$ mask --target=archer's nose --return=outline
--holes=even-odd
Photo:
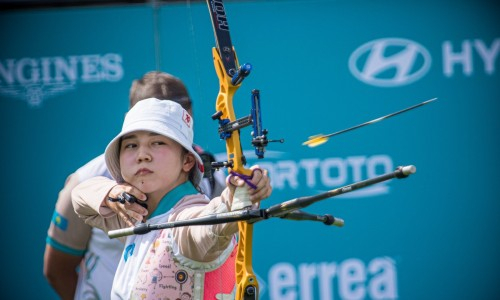
[[[137,162],[150,162],[152,160],[152,156],[151,155],[146,149],[142,148],[143,149],[140,149],[137,155]]]

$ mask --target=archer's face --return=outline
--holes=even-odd
[[[188,178],[189,172],[195,163],[194,156],[188,152],[179,144],[168,137],[147,131],[137,131],[126,135],[121,139],[120,148],[120,166],[122,175],[126,182],[138,188],[144,193],[156,195],[161,199],[165,194],[180,184],[184,183]]]

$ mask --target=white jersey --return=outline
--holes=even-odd
[[[92,228],[92,231],[87,250],[80,268],[78,283],[74,298],[78,300],[99,299],[109,299],[114,276],[124,247],[123,243],[116,239],[110,239],[105,232],[97,228]],[[104,176],[111,178],[105,163],[104,155],[100,155],[88,163],[77,170],[76,172],[81,182],[87,179],[97,176]]]

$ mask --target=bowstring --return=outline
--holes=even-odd
[[[186,8],[188,12],[188,23],[191,41],[194,53],[195,64],[195,68],[196,88],[201,98],[204,94],[204,90],[201,84],[201,79],[200,62],[198,57],[198,53],[196,39],[196,32],[194,23],[193,18],[193,10],[191,4],[191,0],[186,0]],[[217,259],[217,264],[219,267],[219,290],[222,298],[223,291],[222,286],[223,281],[222,268],[222,258],[220,254]],[[218,252],[221,252],[221,246],[220,241],[218,235],[217,236],[216,248]],[[215,196],[212,195],[213,191],[212,189],[210,197]],[[218,225],[214,225],[212,226],[218,227]]]
[[[201,84],[201,77],[200,64],[197,47],[196,36],[196,31],[193,19],[193,10],[191,4],[191,0],[186,0],[186,5],[188,12],[188,23],[190,35],[191,42],[194,54],[195,64],[195,69],[196,89],[200,97],[204,97],[205,91]],[[204,101],[202,98],[200,101]]]
[[[152,0],[153,18],[153,29],[154,41],[155,59],[156,71],[161,71],[161,53],[160,36],[159,15],[160,5],[157,0]]]

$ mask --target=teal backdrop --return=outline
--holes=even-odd
[[[236,94],[234,102],[238,117],[250,114],[250,90],[260,89],[263,121],[271,139],[285,138],[285,144],[270,144],[264,160],[257,160],[251,151],[249,127],[242,130],[242,141],[250,164],[258,164],[269,169],[274,191],[263,207],[301,196],[312,195],[391,171],[398,166],[413,164],[418,168],[416,174],[404,180],[394,180],[311,205],[307,212],[337,215],[345,220],[344,228],[328,227],[318,223],[272,219],[254,225],[253,264],[261,286],[261,299],[495,299],[500,293],[498,274],[500,267],[500,202],[496,191],[499,175],[500,26],[498,5],[487,1],[440,1],[346,0],[277,1],[227,1],[226,9],[233,42],[240,62],[252,63],[253,71]],[[218,138],[217,123],[211,120],[219,87],[211,56],[214,38],[206,4],[195,0],[159,6],[144,5],[0,11],[0,110],[3,219],[1,255],[2,299],[58,299],[42,275],[46,234],[58,194],[68,174],[102,152],[109,141],[119,130],[127,107],[130,82],[148,71],[158,69],[177,75],[186,82],[194,99],[196,142],[210,151],[222,156],[226,145]],[[332,138],[328,143],[312,149],[301,145],[310,135],[335,132],[436,97],[435,102],[387,120]]]

